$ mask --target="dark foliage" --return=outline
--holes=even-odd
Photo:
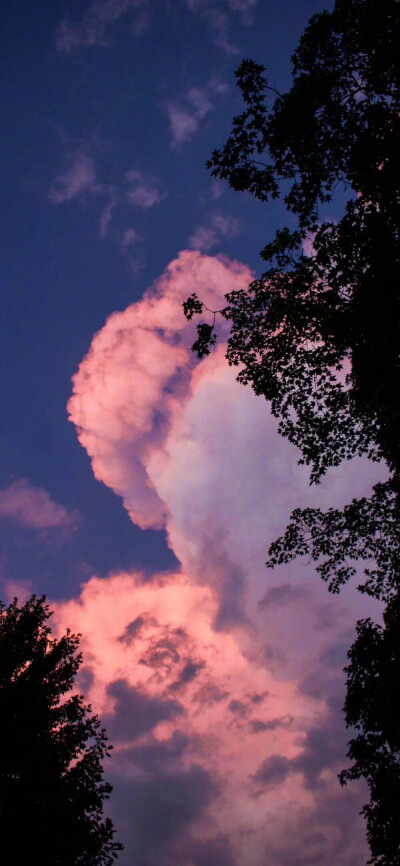
[[[33,596],[20,608],[16,599],[7,608],[0,602],[0,833],[3,865],[22,866],[31,863],[43,866],[111,866],[122,846],[113,840],[114,830],[111,820],[102,816],[103,801],[110,796],[111,786],[103,781],[102,761],[109,753],[106,734],[99,721],[80,695],[69,694],[82,659],[78,651],[79,637],[68,632],[58,640],[52,637],[48,621],[51,614],[44,598]]]
[[[266,398],[279,421],[279,431],[301,450],[301,462],[309,465],[311,482],[318,482],[328,469],[359,454],[387,462],[388,482],[376,486],[371,497],[353,501],[342,510],[296,509],[284,535],[270,547],[269,567],[308,553],[334,593],[356,572],[356,560],[363,562],[366,579],[360,589],[392,605],[399,604],[400,576],[399,517],[400,503],[400,159],[400,0],[336,0],[333,11],[313,16],[294,55],[292,87],[282,95],[269,86],[264,67],[245,59],[236,73],[246,110],[233,120],[232,132],[223,148],[214,152],[208,166],[214,175],[227,180],[234,190],[249,192],[264,202],[282,196],[289,213],[288,226],[279,229],[261,254],[268,267],[260,279],[228,295],[222,315],[232,324],[227,351],[228,363],[239,367],[238,380]],[[394,805],[389,806],[388,775],[377,769],[373,740],[365,761],[343,775],[342,782],[363,775],[371,789],[371,804],[364,809],[374,864],[400,863],[400,837],[394,833]],[[359,622],[359,636],[350,653],[346,720],[352,725],[353,680],[355,651],[370,626]],[[194,348],[202,357],[215,340],[215,327],[200,324]],[[393,788],[400,791],[399,742],[387,752]],[[371,640],[365,644],[364,669],[373,671],[379,644]],[[343,213],[338,221],[320,218],[321,211],[331,200]],[[204,311],[201,302],[193,295],[184,310],[188,318]],[[399,644],[392,640],[392,648],[398,688]],[[363,728],[365,717],[361,712],[359,724]],[[352,740],[349,755],[355,757]],[[383,688],[391,687],[386,677]]]
[[[357,730],[357,735],[350,742],[348,755],[354,762],[351,768],[340,773],[341,784],[364,777],[370,786],[370,803],[364,807],[363,812],[367,820],[367,832],[373,858],[370,862],[385,866],[398,866],[400,862],[400,827],[399,814],[400,792],[400,692],[398,686],[400,679],[400,602],[398,594],[387,606],[384,616],[384,627],[375,624],[369,619],[360,621],[357,626],[357,637],[349,653],[349,664],[347,668],[347,695],[344,709],[347,723]]]
[[[230,364],[243,367],[237,378],[268,399],[284,434],[301,449],[304,461],[311,465],[311,480],[316,481],[331,466],[357,454],[366,453],[373,459],[384,457],[393,469],[400,463],[400,445],[397,433],[400,417],[399,402],[392,397],[400,392],[399,339],[400,335],[399,184],[400,111],[399,66],[395,61],[400,42],[399,3],[394,0],[338,0],[334,10],[313,17],[293,58],[293,85],[288,94],[278,96],[269,110],[266,104],[269,90],[263,67],[244,60],[236,74],[246,105],[245,113],[234,119],[233,130],[224,147],[214,153],[209,165],[214,175],[227,179],[234,189],[247,190],[263,201],[282,195],[298,226],[280,229],[261,254],[270,267],[259,280],[229,295],[223,315],[232,322],[227,356]],[[339,186],[350,195],[340,222],[319,221],[320,204],[329,202]],[[313,253],[305,255],[302,244],[312,240]],[[209,330],[200,342],[208,342]]]

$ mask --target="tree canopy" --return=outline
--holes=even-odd
[[[396,0],[337,0],[332,11],[313,15],[294,55],[292,87],[282,95],[269,85],[264,66],[244,59],[236,74],[246,109],[233,120],[233,130],[222,148],[214,151],[208,165],[214,176],[227,180],[234,190],[250,193],[263,202],[282,197],[288,212],[288,224],[280,229],[260,253],[268,269],[249,286],[226,296],[226,307],[218,312],[232,324],[227,349],[228,364],[238,367],[238,380],[266,398],[279,422],[279,431],[301,450],[300,461],[309,465],[311,482],[318,482],[328,469],[356,456],[366,455],[373,461],[386,461],[388,480],[375,486],[371,497],[354,501],[341,510],[296,509],[284,535],[270,547],[269,567],[308,553],[334,593],[356,572],[355,561],[363,562],[366,579],[359,589],[391,605],[398,604],[400,584],[399,514],[400,510],[400,256],[400,158],[400,3]],[[372,758],[378,746],[372,745],[364,761],[342,775],[343,782],[363,774],[371,787],[371,805],[364,808],[373,864],[400,864],[400,839],[382,828],[394,826],[386,783],[389,776],[379,772]],[[399,646],[393,629],[359,623],[360,633],[349,655],[346,722],[353,725],[355,693],[352,684],[361,674],[357,653],[365,634],[385,635],[398,662]],[[200,357],[208,353],[217,338],[215,323],[200,322],[194,349]],[[393,743],[386,754],[399,791],[400,769],[399,742]],[[183,305],[188,320],[206,309],[194,294]],[[366,643],[364,661],[373,671],[379,645],[373,640]],[[369,738],[366,716],[360,711],[358,723]],[[350,743],[349,757],[355,759],[355,740]],[[396,725],[400,723],[399,707],[395,705]],[[340,218],[327,218],[330,208]]]
[[[71,692],[82,657],[78,651],[79,637],[68,632],[59,639],[53,638],[48,623],[51,613],[44,597],[33,596],[19,608],[17,598],[7,608],[0,602],[0,831],[3,863],[24,866],[28,863],[39,863],[43,866],[111,866],[122,846],[113,840],[114,830],[111,820],[103,817],[103,803],[110,796],[111,786],[103,780],[102,761],[109,753],[106,734],[98,718],[84,702],[82,696]]]
[[[221,313],[232,322],[227,356],[229,363],[241,367],[238,378],[271,401],[272,412],[280,419],[281,432],[298,446],[311,469],[311,480],[318,480],[327,469],[356,454],[366,453],[374,459],[384,458],[393,469],[400,461],[398,437],[394,432],[399,421],[398,395],[400,382],[399,351],[399,165],[400,123],[399,68],[396,58],[400,36],[398,0],[337,0],[334,10],[313,17],[293,58],[293,86],[287,94],[276,96],[270,109],[267,104],[271,91],[262,66],[245,59],[236,73],[247,109],[234,119],[232,132],[223,148],[215,151],[208,165],[214,175],[228,180],[233,189],[250,192],[263,201],[282,196],[291,216],[290,225],[280,229],[260,254],[270,266],[260,279],[227,297],[227,306]],[[348,198],[340,221],[320,219],[321,208],[333,198],[339,187]],[[204,351],[214,328],[200,332],[197,348]],[[191,316],[193,297],[185,310]]]

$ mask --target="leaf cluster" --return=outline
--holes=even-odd
[[[398,581],[400,570],[400,529],[398,517],[397,494],[390,482],[376,484],[371,498],[355,499],[342,509],[329,508],[325,513],[319,509],[295,509],[283,536],[270,545],[267,567],[272,568],[289,562],[300,556],[309,556],[316,564],[316,569],[332,593],[338,593],[343,585],[357,573],[356,562],[361,561],[364,565],[365,582],[359,586],[360,591],[388,603],[398,592]]]

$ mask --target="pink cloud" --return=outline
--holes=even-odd
[[[65,507],[54,502],[50,497],[46,490],[34,486],[25,478],[14,482],[7,487],[0,490],[0,517],[8,518],[25,527],[37,530],[59,528],[75,529],[77,525],[77,516],[68,512]]]
[[[122,249],[125,250],[139,241],[140,239],[137,233],[134,229],[131,228],[124,231],[122,239],[121,244]]]
[[[101,238],[103,238],[107,235],[112,219],[114,211],[118,204],[119,198],[116,190],[113,185],[110,185],[108,189],[108,201],[101,213],[99,224],[99,233]]]
[[[141,173],[133,169],[126,174],[126,178],[128,185],[126,196],[129,203],[146,210],[161,202],[163,197],[160,188],[159,182],[155,178],[147,179]]]
[[[209,83],[202,88],[191,88],[186,94],[185,98],[178,101],[170,101],[166,103],[166,108],[170,123],[171,139],[172,148],[175,148],[184,143],[192,139],[193,135],[197,132],[201,122],[205,117],[214,107],[213,97],[224,94],[227,89],[227,85],[215,79],[211,79]]]
[[[94,160],[90,157],[83,153],[76,153],[71,160],[70,166],[64,174],[60,174],[54,179],[50,190],[48,196],[53,203],[58,204],[92,193],[96,193],[101,190],[96,179],[96,172]]]
[[[85,201],[88,196],[97,196],[101,207],[99,222],[99,233],[101,238],[105,238],[109,232],[116,208],[125,201],[136,207],[147,210],[158,204],[164,199],[166,194],[157,178],[152,177],[147,178],[140,172],[134,169],[123,173],[122,177],[112,183],[99,180],[94,159],[86,153],[79,149],[70,148],[67,153],[68,167],[66,171],[56,176],[51,185],[48,195],[49,200],[55,204],[61,204],[74,200],[80,203]]]
[[[11,603],[14,598],[18,598],[19,603],[22,605],[32,596],[33,590],[33,586],[31,581],[9,580],[4,580],[2,591],[7,602],[7,603]]]
[[[342,792],[336,776],[345,763],[346,737],[339,707],[343,700],[343,665],[356,617],[374,611],[372,600],[359,598],[351,586],[340,597],[329,597],[323,584],[303,562],[268,573],[264,565],[268,543],[281,532],[294,505],[337,504],[368,490],[377,470],[364,461],[354,461],[310,490],[305,468],[297,466],[297,450],[280,437],[266,403],[238,384],[224,357],[224,322],[221,326],[222,343],[212,355],[198,363],[190,352],[195,327],[182,317],[181,302],[194,290],[211,309],[220,308],[225,293],[248,285],[252,275],[246,265],[185,250],[138,302],[109,318],[77,372],[68,411],[97,476],[120,496],[133,521],[142,527],[166,527],[168,542],[181,564],[181,571],[144,580],[140,575],[122,574],[87,581],[80,598],[57,606],[58,623],[83,632],[84,661],[91,678],[89,697],[102,715],[117,748],[114,754],[115,813],[128,838],[126,864],[139,859],[162,866],[216,861],[237,866],[259,866],[268,856],[273,864],[291,864],[296,857],[332,866],[338,862],[356,866],[366,855],[361,818],[362,792],[358,787]],[[153,827],[167,827],[165,836]]]
[[[251,277],[250,271],[243,265],[200,256],[197,252],[186,251],[168,267],[165,273],[144,296],[142,300],[122,313],[114,313],[94,339],[90,350],[74,379],[74,392],[69,404],[70,417],[77,427],[79,439],[91,457],[94,474],[121,496],[133,520],[143,528],[165,526],[166,515],[165,508],[147,472],[147,458],[152,442],[162,442],[169,424],[171,412],[189,387],[189,371],[193,360],[189,350],[193,331],[183,317],[181,305],[189,292],[199,290],[210,308],[220,306],[224,293],[245,286]]]
[[[218,213],[213,213],[210,218],[208,224],[203,224],[196,227],[189,239],[189,247],[207,252],[221,242],[223,238],[231,239],[237,235],[239,231],[239,224],[238,220],[232,217],[228,217]]]
[[[320,697],[299,690],[295,680],[277,676],[262,657],[254,657],[239,632],[215,631],[216,601],[210,588],[197,586],[182,573],[155,576],[149,583],[136,574],[117,574],[105,579],[92,578],[84,585],[80,598],[56,605],[56,627],[81,632],[86,682],[90,683],[87,696],[101,716],[115,747],[109,771],[114,773],[113,813],[127,850],[121,864],[133,862],[145,853],[158,866],[189,862],[189,850],[198,853],[223,838],[226,861],[239,866],[258,866],[272,850],[277,863],[289,862],[297,854],[316,855],[316,862],[336,866],[338,852],[343,863],[356,864],[365,855],[359,811],[361,797],[341,792],[336,776],[342,760],[343,739],[332,721],[332,713]],[[136,819],[147,802],[145,828],[139,832]],[[168,826],[167,840],[161,833],[157,822]]]

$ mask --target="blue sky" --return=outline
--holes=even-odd
[[[259,252],[286,218],[280,202],[265,206],[214,181],[204,166],[213,149],[223,144],[242,105],[233,74],[244,56],[265,64],[270,84],[282,91],[290,84],[290,57],[310,16],[334,4],[307,0],[77,0],[28,3],[18,0],[1,4],[3,128],[0,147],[3,197],[1,359],[0,579],[3,598],[46,592],[55,610],[55,628],[81,631],[84,660],[83,686],[116,746],[108,772],[115,786],[111,812],[125,847],[121,866],[292,866],[296,863],[358,866],[366,854],[360,811],[364,793],[357,787],[342,792],[336,778],[344,763],[346,737],[340,710],[343,699],[343,665],[356,617],[373,609],[349,587],[335,599],[303,563],[267,574],[264,564],[268,545],[283,528],[293,507],[304,504],[340,504],[369,489],[377,471],[361,460],[330,475],[318,490],[309,490],[307,472],[297,466],[297,451],[279,438],[266,404],[236,383],[225,362],[223,347],[199,364],[189,352],[194,330],[183,318],[181,301],[194,290],[211,306],[220,304],[226,291],[245,286],[262,268]]]

